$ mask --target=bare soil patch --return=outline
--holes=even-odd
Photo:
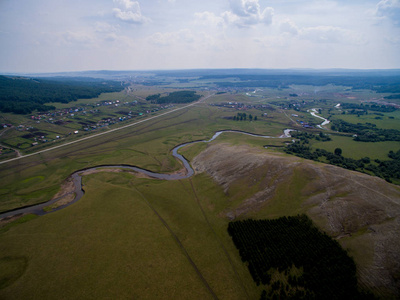
[[[6,225],[7,224],[12,222],[20,218],[21,217],[25,215],[23,214],[18,214],[16,215],[0,219],[0,228]]]

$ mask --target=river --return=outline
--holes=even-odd
[[[324,126],[330,123],[330,121],[316,114],[317,113],[317,109],[313,108],[310,112],[312,116],[319,118],[323,120],[325,120],[319,125],[316,126],[322,129],[327,129],[322,127],[323,126]]]
[[[172,151],[172,155],[182,162],[186,172],[181,172],[168,174],[162,173],[157,173],[137,167],[128,165],[102,165],[76,171],[71,176],[73,180],[75,189],[74,188],[75,197],[72,201],[64,205],[59,206],[54,209],[45,211],[44,208],[49,206],[55,203],[65,196],[60,197],[47,202],[0,213],[0,219],[10,217],[21,214],[35,214],[40,216],[60,210],[80,200],[84,194],[82,187],[82,173],[99,169],[107,168],[131,170],[148,176],[152,178],[164,180],[179,180],[188,178],[194,175],[194,170],[184,156],[178,153],[179,149],[191,144],[198,143],[210,143],[223,133],[228,132],[245,134],[251,136],[269,139],[280,138],[289,138],[290,136],[291,129],[285,129],[283,135],[276,137],[254,134],[242,131],[230,130],[224,130],[216,132],[211,139],[188,142],[177,146]]]

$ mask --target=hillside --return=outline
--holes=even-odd
[[[371,290],[380,297],[398,297],[400,293],[400,284],[399,280],[400,266],[400,189],[378,178],[332,166],[292,157],[269,153],[264,150],[243,146],[235,146],[224,144],[213,144],[193,159],[192,163],[197,173],[205,172],[221,185],[231,201],[230,206],[220,214],[231,220],[251,218],[268,218],[305,213],[324,231],[339,241],[342,246],[354,258],[357,265],[359,281],[361,286]]]

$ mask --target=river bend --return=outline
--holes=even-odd
[[[59,206],[51,210],[45,210],[43,209],[55,203],[71,193],[59,197],[47,202],[0,213],[0,219],[22,214],[35,214],[40,216],[60,210],[80,200],[84,194],[82,187],[82,173],[102,168],[102,169],[107,168],[131,170],[148,176],[152,178],[164,180],[179,180],[188,178],[194,175],[194,171],[184,156],[178,153],[178,150],[190,144],[199,143],[208,143],[216,139],[220,135],[225,132],[239,133],[251,136],[269,139],[284,138],[289,138],[291,129],[286,129],[282,135],[278,137],[267,136],[254,134],[242,131],[230,130],[217,131],[212,138],[208,140],[193,141],[176,146],[172,151],[172,155],[183,163],[186,172],[180,172],[168,174],[154,172],[137,167],[128,165],[102,165],[76,171],[71,175],[74,185],[75,198],[67,204]]]

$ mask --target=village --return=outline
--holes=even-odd
[[[225,102],[208,104],[211,106],[215,106],[223,108],[232,108],[239,111],[244,111],[254,109],[261,111],[261,117],[267,118],[269,115],[267,111],[271,111],[271,112],[276,110],[276,106],[283,110],[293,109],[299,112],[301,107],[309,103],[309,102],[304,101],[302,102],[297,102],[288,104],[284,103],[282,106],[280,102],[275,103],[277,105],[261,104],[257,104],[255,105],[246,103],[236,102]],[[304,128],[311,129],[315,128],[314,123],[304,120],[298,120],[304,116],[297,114],[292,113],[290,117],[296,118],[296,122]],[[236,120],[235,116],[226,118]],[[257,120],[257,116],[255,119],[252,118],[252,120]]]
[[[68,138],[71,136],[88,134],[88,132],[100,130],[126,121],[162,110],[173,107],[173,104],[154,105],[144,104],[136,100],[128,102],[124,102],[119,100],[109,100],[91,104],[86,104],[45,112],[39,112],[27,116],[20,124],[0,123],[0,134],[4,134],[0,148],[0,155],[11,152],[7,149],[18,149],[22,150],[37,146],[44,143],[55,142],[59,140]]]

